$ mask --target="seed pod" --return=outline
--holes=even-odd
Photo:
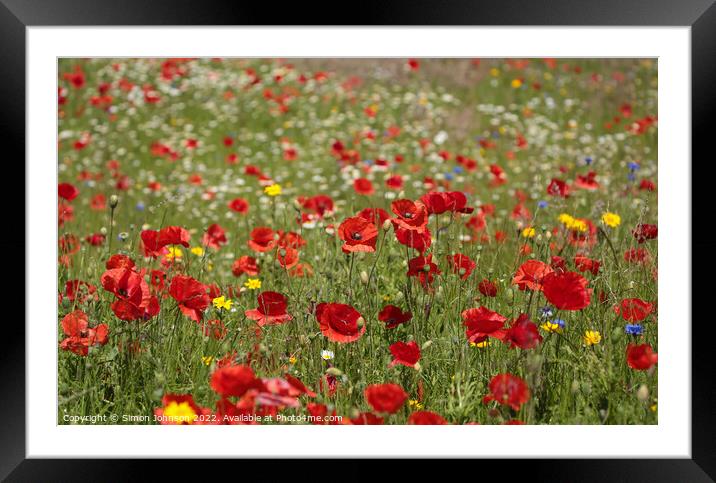
[[[637,394],[637,399],[642,402],[644,402],[648,401],[649,397],[649,390],[647,385],[645,384],[641,384],[637,391],[636,396]]]
[[[118,204],[119,200],[118,196],[116,195],[111,195],[109,201],[109,205],[112,210],[116,208]]]
[[[343,372],[339,369],[335,367],[331,367],[326,370],[326,374],[333,375],[331,376],[338,377],[343,375]]]

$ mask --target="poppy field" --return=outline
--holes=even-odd
[[[58,60],[58,424],[658,424],[657,179],[657,60],[647,59],[66,59]]]

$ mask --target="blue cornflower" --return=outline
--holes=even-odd
[[[445,179],[449,181],[452,180],[453,180],[454,177],[453,177],[452,173],[446,173],[445,175]]]
[[[633,172],[634,171],[639,170],[640,167],[638,163],[634,162],[629,162],[628,165],[629,170]]]
[[[135,206],[135,209],[139,211],[144,211],[145,207],[145,206],[142,202],[138,202]]]
[[[363,161],[363,162],[368,165],[372,165],[374,164],[374,160],[368,159],[366,160]]]
[[[545,306],[539,309],[540,313],[540,317],[544,319],[545,318],[550,318],[553,314],[553,308],[549,306]]]
[[[593,161],[594,160],[590,157],[586,157],[585,160],[585,162],[587,166],[591,165],[591,164]]]
[[[458,166],[457,166],[453,168],[453,172],[457,174],[461,174],[464,171],[462,167]]]
[[[544,209],[548,207],[548,202],[543,200],[540,200],[537,205],[539,209]]]
[[[636,180],[636,177],[634,173],[632,172],[631,171],[628,175],[628,180],[632,182]]]
[[[641,325],[637,324],[627,324],[625,328],[625,330],[626,334],[631,335],[637,336],[642,334],[643,332],[643,328]]]

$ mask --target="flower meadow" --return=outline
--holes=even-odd
[[[88,418],[119,414],[118,424],[656,424],[658,412],[657,347],[657,61],[647,59],[59,59],[58,76],[58,424],[83,424]]]

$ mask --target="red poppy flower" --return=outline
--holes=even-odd
[[[79,190],[73,185],[69,183],[59,183],[58,186],[58,193],[59,197],[71,202],[73,200],[79,195]]]
[[[414,230],[420,232],[424,231],[428,222],[428,213],[426,207],[420,202],[416,202],[406,199],[401,199],[392,202],[391,209],[396,216],[392,220],[394,225],[409,230]]]
[[[58,224],[61,228],[65,223],[72,221],[74,218],[74,210],[73,206],[67,203],[61,202],[58,205]]]
[[[127,256],[122,254],[114,254],[107,260],[106,265],[106,269],[125,268],[131,269],[135,267],[135,264],[133,260]]]
[[[270,325],[278,325],[292,320],[292,316],[286,312],[287,304],[286,298],[278,292],[266,291],[261,293],[257,297],[258,307],[255,309],[246,310],[244,315],[248,318],[257,322],[259,326]]]
[[[182,245],[185,247],[189,247],[190,235],[186,229],[176,226],[169,226],[159,230],[157,238],[157,244],[161,247],[169,245]]]
[[[438,215],[450,211],[453,206],[454,208],[454,200],[446,192],[431,192],[422,196],[420,200],[425,206],[429,214],[434,214]]]
[[[436,264],[432,262],[432,254],[429,255],[416,257],[408,261],[408,269],[407,276],[417,276],[423,288],[427,289],[433,281],[435,275],[441,273]]]
[[[206,232],[202,238],[202,245],[209,248],[218,250],[223,245],[227,243],[227,239],[225,234],[225,230],[221,226],[217,224],[213,224],[208,227]]]
[[[475,262],[466,255],[460,254],[456,254],[447,257],[450,264],[453,272],[459,275],[462,280],[466,280],[470,275],[476,266]]]
[[[375,191],[371,181],[365,178],[359,178],[354,180],[353,186],[355,191],[357,194],[369,196],[375,193]]]
[[[300,197],[296,199],[303,209],[311,214],[313,219],[322,219],[327,215],[331,214],[335,211],[333,199],[326,195],[318,195],[310,197]]]
[[[416,411],[410,414],[407,421],[407,424],[412,425],[445,425],[449,424],[443,417],[436,413],[431,411],[424,411]]]
[[[224,397],[242,397],[249,389],[262,389],[263,385],[262,381],[254,375],[253,371],[249,366],[243,365],[230,365],[218,369],[214,371],[211,377],[210,384],[211,388],[218,394]]]
[[[584,256],[577,255],[574,260],[575,266],[580,272],[590,272],[594,275],[598,274],[600,267],[600,262],[589,258]]]
[[[249,209],[249,205],[248,201],[242,198],[236,198],[231,201],[228,205],[229,209],[238,213],[242,214],[246,214]]]
[[[306,240],[301,237],[301,235],[295,232],[286,232],[279,230],[278,232],[277,230],[278,238],[277,244],[282,247],[288,247],[293,248],[297,250],[306,245]]]
[[[374,224],[361,217],[354,217],[345,219],[338,228],[338,235],[344,242],[342,249],[343,253],[362,252],[374,252],[376,244],[378,232]]]
[[[95,211],[102,211],[106,209],[106,197],[102,194],[96,194],[90,201],[90,208]]]
[[[371,412],[361,412],[354,418],[350,419],[351,424],[356,425],[382,425],[385,419],[376,415]]]
[[[387,383],[383,384],[374,384],[367,387],[364,392],[365,399],[375,412],[380,413],[387,413],[392,414],[397,412],[403,405],[408,398],[408,394],[403,390],[401,386],[393,383]]]
[[[402,176],[398,175],[394,175],[389,177],[386,181],[386,186],[391,189],[396,191],[402,189],[403,185],[403,180]]]
[[[569,185],[565,182],[561,180],[557,179],[552,179],[550,183],[547,188],[547,194],[560,197],[567,198],[570,193]]]
[[[316,397],[316,393],[311,390],[305,386],[303,382],[299,379],[285,372],[284,376],[285,380],[299,392],[299,394],[305,394],[310,397]]]
[[[563,258],[559,256],[552,256],[551,258],[551,262],[550,266],[556,271],[566,271],[566,260]]]
[[[644,263],[650,261],[650,256],[648,251],[642,248],[633,248],[628,250],[624,254],[624,260],[631,263]]]
[[[623,299],[618,307],[617,305],[614,310],[616,314],[620,314],[624,320],[632,323],[644,320],[653,310],[654,306],[650,303],[637,298]]]
[[[204,336],[210,337],[217,340],[220,340],[224,338],[228,332],[224,324],[221,320],[217,319],[214,319],[203,322],[203,332]]]
[[[532,349],[542,342],[542,337],[539,333],[536,324],[529,320],[529,316],[526,314],[521,314],[512,324],[505,336],[504,341],[510,344],[510,348],[518,347],[522,349]]]
[[[651,224],[638,224],[632,232],[634,236],[638,243],[644,243],[645,241],[657,238],[658,232],[657,225]]]
[[[265,227],[258,227],[250,232],[250,239],[248,242],[248,246],[253,250],[257,252],[266,252],[271,250],[276,246],[275,233],[271,228]]]
[[[530,391],[528,386],[524,380],[517,376],[508,373],[504,374],[499,374],[493,377],[489,384],[490,393],[482,399],[485,404],[491,401],[495,401],[503,405],[509,405],[513,410],[518,411],[522,405],[528,401],[530,397]]]
[[[95,234],[88,235],[85,239],[86,242],[93,246],[100,246],[104,244],[106,236],[100,233],[93,233]]]
[[[320,326],[320,329],[324,336],[330,340],[343,343],[352,342],[360,338],[364,333],[366,329],[365,321],[359,312],[349,305],[338,303],[320,303],[316,308],[315,314]]]
[[[113,312],[121,320],[130,321],[141,319],[147,320],[159,312],[159,304],[156,296],[152,296],[147,283],[144,278],[144,271],[139,273],[130,268],[125,267],[107,270],[101,277],[101,284],[105,290],[114,294],[117,299],[110,305]]]
[[[485,279],[478,284],[478,289],[483,296],[490,297],[495,297],[498,290],[496,285],[490,280]]]
[[[189,276],[181,275],[177,275],[172,278],[169,290],[170,295],[176,300],[182,313],[194,321],[199,322],[203,315],[203,311],[208,307],[211,302],[211,298],[207,293],[207,287],[201,283]]]
[[[251,276],[257,276],[260,272],[256,259],[252,257],[248,256],[242,256],[236,260],[232,266],[232,273],[237,277],[244,273]]]
[[[298,264],[299,258],[299,254],[297,250],[288,246],[284,247],[279,245],[276,252],[276,259],[281,267],[288,270],[294,268]]]
[[[407,343],[399,341],[389,346],[389,350],[393,356],[393,360],[390,364],[391,367],[398,364],[414,368],[419,361],[421,356],[420,348],[414,340]]]
[[[404,312],[398,307],[394,305],[385,305],[378,315],[379,320],[386,323],[386,329],[392,329],[408,321],[412,318],[412,313],[408,311]]]
[[[542,287],[544,277],[554,271],[550,266],[543,262],[536,260],[528,260],[519,267],[513,279],[513,284],[517,285],[520,290],[543,290],[543,285]]]
[[[581,310],[589,305],[591,296],[591,289],[587,289],[588,281],[576,272],[554,272],[545,276],[542,281],[543,291],[548,301],[557,308],[561,310]]]
[[[384,210],[380,208],[365,208],[358,213],[357,216],[361,217],[373,223],[377,227],[382,227],[386,220],[390,218],[389,214]]]
[[[71,351],[80,356],[87,356],[90,346],[107,344],[108,338],[108,326],[105,324],[100,324],[93,328],[88,328],[88,316],[81,310],[75,310],[64,317],[61,323],[64,333],[67,337],[60,343],[60,349]]]
[[[461,316],[463,321],[463,324],[466,328],[466,335],[469,342],[478,343],[483,341],[490,337],[500,340],[504,339],[506,332],[504,328],[504,323],[507,318],[482,306],[481,307],[468,309],[462,312]]]
[[[582,231],[575,229],[570,230],[568,236],[568,242],[573,246],[580,248],[584,247],[589,248],[593,247],[597,241],[597,228],[591,220],[582,218],[575,219],[584,223],[587,227],[587,231]]]
[[[65,285],[65,296],[72,302],[78,301],[81,305],[90,300],[98,301],[99,297],[97,293],[97,288],[93,285],[81,280],[68,280]]]
[[[394,227],[396,238],[402,245],[412,248],[418,251],[419,253],[424,254],[427,249],[431,246],[432,240],[430,231],[426,228],[422,233],[414,230],[410,230],[400,227]]]
[[[626,350],[626,356],[629,367],[636,370],[647,370],[649,369],[658,362],[658,357],[649,344],[643,344],[639,345],[629,344]]]
[[[596,172],[592,171],[585,175],[578,175],[573,185],[579,188],[592,191],[599,189],[599,184],[596,180]]]

